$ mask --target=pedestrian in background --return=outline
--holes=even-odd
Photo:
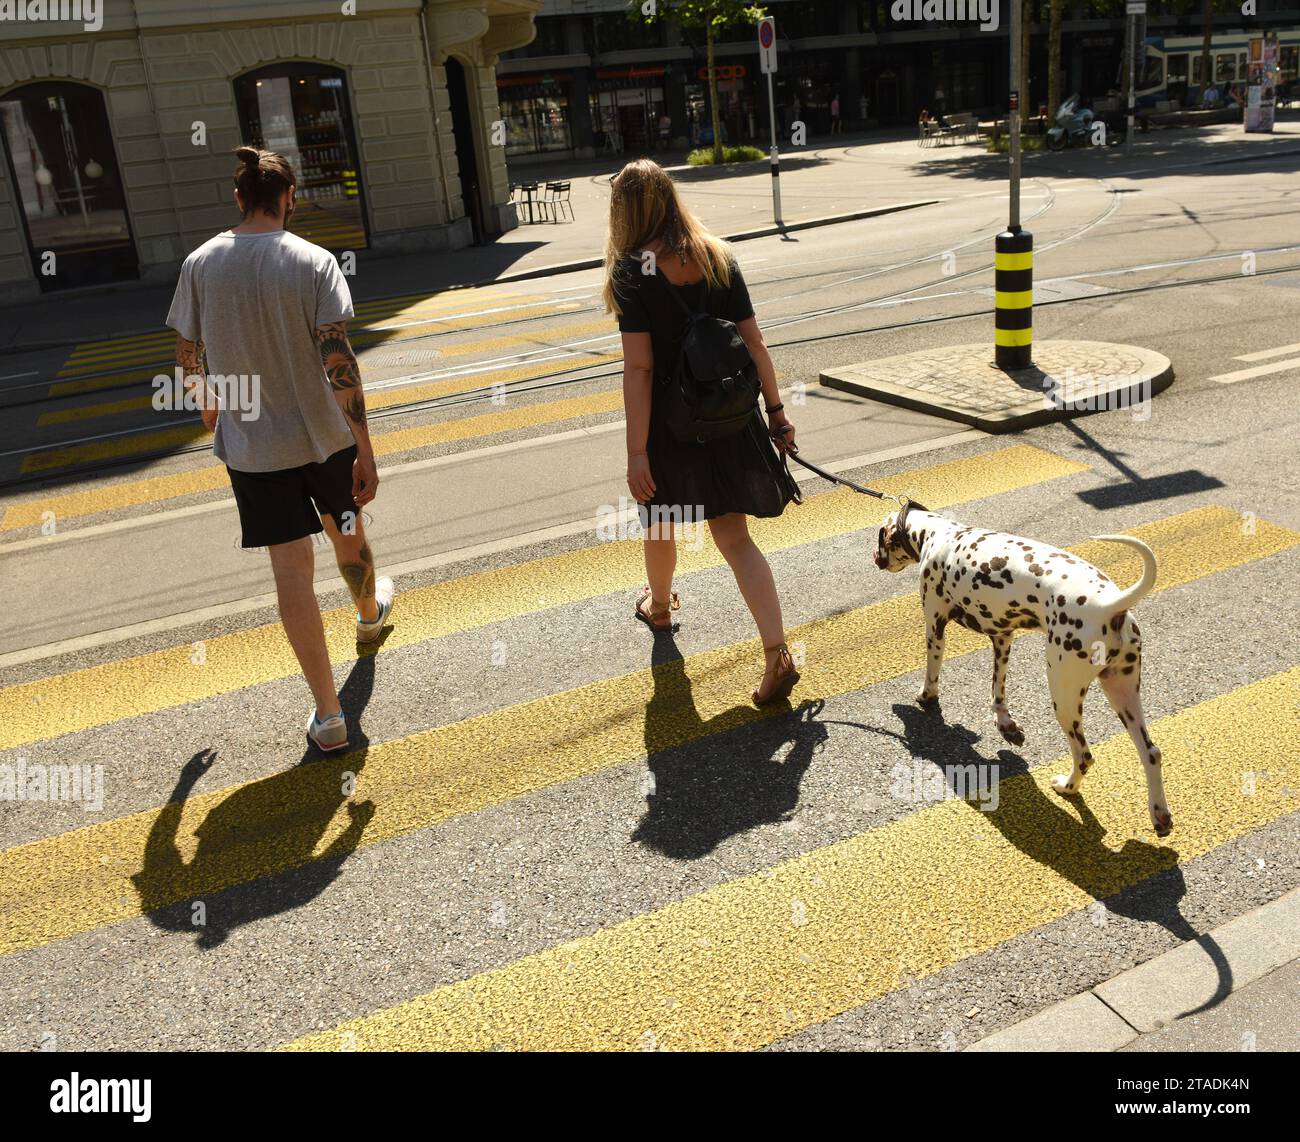
[[[793,444],[794,431],[783,409],[772,364],[741,271],[728,247],[705,229],[686,207],[666,171],[648,158],[627,164],[613,180],[606,247],[604,297],[607,309],[617,315],[622,338],[628,489],[650,521],[643,546],[648,583],[635,600],[635,617],[658,632],[672,631],[678,600],[672,589],[677,552],[675,527],[663,519],[707,520],[712,539],[730,567],[761,636],[765,654],[765,672],[750,697],[759,706],[786,698],[799,677],[786,642],[780,603],[769,564],[749,534],[747,517],[778,517],[799,492],[772,445],[775,436],[783,449]],[[704,443],[679,441],[668,425],[669,385],[685,334],[684,309],[733,322],[757,369],[768,420],[765,426],[757,405],[740,431]]]
[[[285,230],[295,208],[296,178],[290,164],[278,153],[240,146],[234,196],[243,221],[202,244],[184,260],[166,324],[177,332],[177,360],[194,387],[204,375],[257,377],[261,407],[254,419],[227,408],[204,408],[204,425],[215,430],[214,453],[226,464],[240,518],[244,548],[268,548],[283,627],[316,702],[306,733],[324,751],[344,748],[349,735],[336,691],[314,584],[314,536],[324,530],[333,544],[339,570],[355,601],[357,642],[377,640],[392,608],[392,579],[377,579],[360,509],[375,498],[378,478],[357,361],[347,337],[347,321],[354,316],[349,289],[331,253]]]
[[[842,125],[840,111],[840,101],[839,94],[835,93],[832,98],[830,105],[831,125],[831,133],[834,135],[842,133]]]

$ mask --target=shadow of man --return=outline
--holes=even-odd
[[[1128,838],[1118,853],[1101,843],[1106,831],[1081,796],[1065,799],[1036,785],[1022,756],[1001,747],[993,763],[974,748],[980,736],[959,723],[944,723],[937,703],[926,710],[906,702],[892,706],[903,727],[901,739],[915,758],[930,761],[942,770],[949,787],[960,798],[974,788],[988,793],[988,806],[969,801],[1018,849],[1104,903],[1108,912],[1135,920],[1158,924],[1182,941],[1196,940],[1216,966],[1217,984],[1214,994],[1200,1007],[1177,1016],[1182,1018],[1216,1005],[1232,991],[1232,973],[1221,950],[1211,937],[1201,935],[1181,913],[1178,904],[1188,889],[1174,848]]]
[[[373,693],[376,652],[384,639],[362,650],[338,696],[349,725],[357,727],[354,748],[341,755],[322,755],[309,743],[295,768],[242,786],[209,811],[193,831],[199,842],[192,859],[186,862],[176,842],[185,802],[218,755],[212,750],[200,750],[184,765],[167,805],[160,811],[146,843],[141,870],[132,877],[144,913],[160,929],[195,934],[199,949],[218,947],[240,925],[301,906],[319,895],[338,875],[348,856],[357,848],[374,812],[374,803],[350,801],[356,778],[365,764],[369,743],[358,722]],[[346,806],[348,824],[319,854],[315,851],[342,807]]]
[[[728,837],[760,825],[786,819],[797,805],[802,777],[829,733],[815,717],[824,705],[820,702],[800,707],[793,717],[787,702],[784,715],[763,718],[750,704],[738,704],[707,720],[697,710],[681,653],[671,636],[660,635],[655,641],[652,656],[653,692],[645,713],[645,741],[648,758],[647,809],[631,838],[673,859],[690,860],[706,856]]]

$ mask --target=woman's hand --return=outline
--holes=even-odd
[[[627,472],[627,485],[632,496],[639,504],[651,500],[656,488],[651,472],[647,453],[645,451],[629,454]]]
[[[783,411],[770,413],[768,419],[769,432],[772,436],[778,450],[784,452],[797,450],[794,445],[795,435],[795,428]]]

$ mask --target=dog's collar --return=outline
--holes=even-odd
[[[912,541],[906,527],[908,517],[913,510],[928,511],[924,504],[904,498],[900,501],[902,506],[898,514],[895,526],[895,538],[906,554],[915,561],[919,563],[921,559],[921,554]]]

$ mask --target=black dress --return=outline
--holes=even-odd
[[[769,437],[765,421],[758,407],[742,432],[703,444],[677,441],[664,421],[660,394],[676,366],[685,324],[683,312],[669,291],[676,291],[691,309],[740,324],[754,313],[742,274],[733,260],[729,286],[709,289],[704,279],[691,285],[675,286],[661,274],[643,275],[639,258],[625,257],[619,265],[614,287],[621,311],[618,324],[622,332],[649,332],[655,365],[647,454],[656,492],[646,506],[682,511],[686,520],[696,521],[735,512],[758,517],[777,517],[799,493]]]

